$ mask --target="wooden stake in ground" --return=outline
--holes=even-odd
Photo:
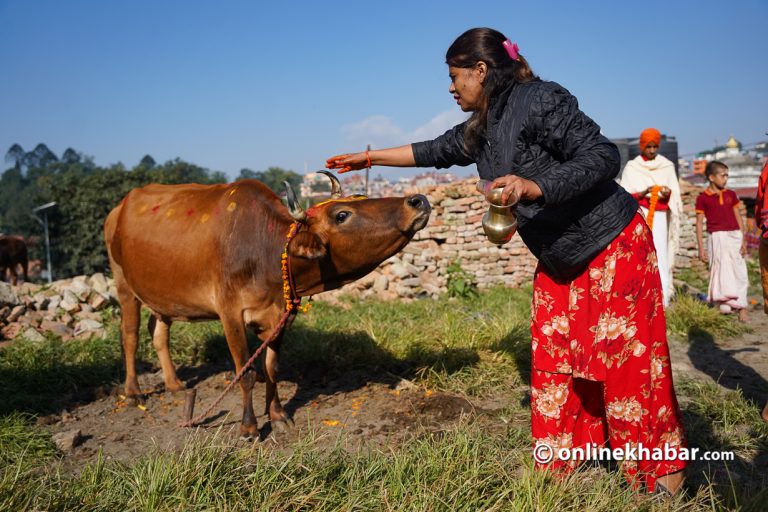
[[[193,415],[196,397],[196,390],[197,389],[194,388],[186,390],[184,412],[184,418],[185,422],[189,422],[192,419]]]

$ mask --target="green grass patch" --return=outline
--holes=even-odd
[[[755,404],[745,398],[741,389],[727,390],[712,382],[695,381],[688,378],[676,379],[675,386],[685,410],[692,420],[691,439],[697,446],[716,447],[720,449],[732,449],[746,454],[759,449],[768,449],[768,423],[761,420],[760,413],[761,404]]]
[[[762,296],[762,286],[759,261],[757,257],[751,259],[747,259],[747,265],[749,285],[748,291],[748,295],[753,296]]]
[[[128,465],[100,460],[86,466],[79,475],[68,475],[52,467],[40,467],[38,474],[26,473],[11,486],[0,486],[0,502],[32,509],[55,510],[360,510],[372,511],[413,510],[549,510],[578,511],[653,510],[655,502],[651,496],[631,490],[618,472],[608,472],[601,468],[586,467],[561,480],[531,468],[529,440],[516,435],[490,436],[466,423],[444,432],[413,438],[394,451],[363,448],[349,450],[342,436],[335,440],[310,436],[292,446],[289,454],[280,454],[260,445],[238,449],[223,441],[194,442],[178,453],[154,451]],[[665,511],[717,509],[717,499],[704,490],[690,500],[678,499],[664,504]]]
[[[737,321],[734,315],[723,315],[716,308],[712,308],[699,300],[688,295],[678,294],[675,298],[666,312],[667,328],[669,333],[682,337],[688,336],[692,329],[696,329],[706,331],[716,337],[735,336],[750,331],[749,327],[745,324]]]
[[[52,412],[64,403],[77,398],[78,394],[93,387],[118,381],[123,365],[119,342],[109,339],[63,342],[57,338],[48,338],[40,342],[19,340],[0,351],[0,414],[7,414],[13,411]]]
[[[19,413],[13,413],[5,416],[0,416],[0,467],[9,464],[16,464],[22,462],[26,459],[33,461],[52,456],[56,451],[49,436],[43,431],[34,427],[34,419],[31,415]]]
[[[336,306],[320,303],[306,315],[301,315],[287,335],[284,360],[286,365],[321,365],[338,372],[359,369],[371,372],[384,371],[419,380],[427,385],[450,391],[474,394],[490,392],[509,379],[519,379],[529,371],[530,332],[530,289],[516,290],[493,288],[472,299],[443,298],[439,300],[422,300],[409,303],[372,301],[364,301]]]
[[[674,271],[674,278],[684,282],[693,287],[706,294],[708,288],[709,278],[709,272],[705,269],[696,270],[693,268],[681,268]]]

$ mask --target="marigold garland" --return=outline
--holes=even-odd
[[[281,257],[281,262],[283,289],[283,295],[285,302],[285,309],[289,312],[295,308],[296,309],[306,313],[312,307],[311,298],[309,298],[307,303],[303,306],[300,305],[300,298],[298,297],[294,299],[289,280],[290,279],[288,267],[288,245],[298,229],[298,225],[295,221],[290,227],[286,237],[287,241],[284,247]]]
[[[649,227],[652,229],[653,227],[654,214],[656,209],[659,198],[660,191],[662,187],[659,185],[654,185],[651,190],[650,195],[648,212],[646,220]]]

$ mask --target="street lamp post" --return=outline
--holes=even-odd
[[[57,204],[56,202],[50,202],[33,209],[33,217],[43,226],[45,239],[46,253],[47,277],[49,285],[52,281],[52,268],[50,252],[50,247],[48,223],[47,210]],[[36,214],[42,211],[43,217],[41,220]]]
[[[365,179],[365,191],[364,193],[367,197],[369,194],[369,176],[370,166],[366,166]],[[369,143],[367,146],[367,151],[366,149],[367,154],[370,152],[371,146]]]

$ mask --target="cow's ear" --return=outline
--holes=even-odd
[[[288,246],[288,251],[291,256],[299,257],[309,259],[319,259],[324,257],[327,252],[322,240],[316,234],[306,231],[300,231],[292,239]]]

